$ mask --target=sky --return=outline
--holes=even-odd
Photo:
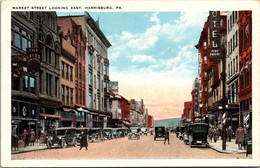
[[[110,72],[109,76],[111,81],[118,81],[119,85],[119,94],[128,99],[144,100],[145,105],[148,109],[148,113],[154,116],[155,120],[168,118],[181,117],[183,110],[185,101],[191,101],[191,95],[192,85],[198,73],[198,51],[194,46],[198,43],[202,29],[207,18],[209,12],[182,11],[184,12],[89,12],[94,20],[99,20],[100,28],[112,45],[108,50],[108,57],[110,61]],[[58,13],[58,15],[76,15],[85,13]]]

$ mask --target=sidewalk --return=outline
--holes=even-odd
[[[11,153],[12,154],[22,153],[31,151],[35,151],[40,150],[47,149],[47,146],[39,143],[40,142],[36,142],[35,141],[34,146],[28,146],[24,147],[24,143],[21,141],[19,141],[18,146],[18,150],[12,150]]]
[[[209,144],[212,149],[217,151],[221,153],[225,153],[234,154],[246,153],[246,149],[245,151],[243,147],[243,150],[238,150],[238,146],[239,145],[235,144],[235,139],[231,139],[231,142],[228,142],[227,140],[226,145],[226,150],[222,150],[222,141],[220,138],[216,143],[212,142],[209,141],[211,140],[208,140]]]

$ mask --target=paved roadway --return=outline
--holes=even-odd
[[[141,140],[128,140],[127,137],[119,139],[112,140],[108,140],[104,142],[98,142],[90,143],[87,152],[85,149],[79,150],[79,146],[75,147],[71,146],[64,149],[57,147],[50,149],[43,150],[17,154],[12,154],[12,159],[76,159],[135,159],[161,159],[176,158],[203,159],[210,158],[214,159],[241,158],[246,158],[244,154],[225,154],[219,153],[209,148],[196,147],[190,148],[189,145],[185,145],[184,142],[176,138],[175,134],[170,134],[170,145],[164,143],[163,139],[161,140],[154,141],[152,135],[145,136],[141,136]]]

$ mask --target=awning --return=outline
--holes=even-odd
[[[77,111],[73,109],[67,108],[63,108],[63,111],[67,112],[71,112],[72,111],[76,113]]]
[[[78,111],[86,112],[87,113],[91,113],[87,110],[82,108],[77,108]]]
[[[61,118],[61,116],[59,115],[53,115],[40,113],[41,116],[55,118]]]

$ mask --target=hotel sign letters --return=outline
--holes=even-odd
[[[220,56],[220,11],[210,11],[209,14],[209,21],[210,21],[209,25],[210,27],[209,31],[210,37],[210,59],[219,58]]]

